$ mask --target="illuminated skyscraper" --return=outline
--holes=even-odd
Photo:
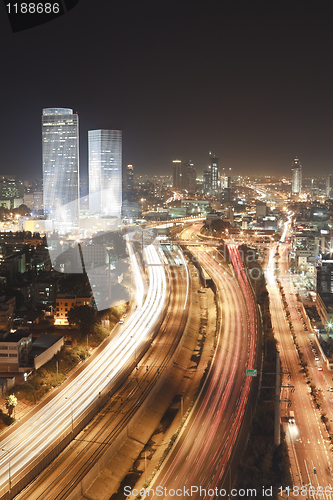
[[[212,194],[216,194],[218,191],[218,180],[219,176],[218,165],[218,158],[211,154],[210,152],[211,160],[211,190]]]
[[[79,214],[79,124],[78,115],[73,113],[73,109],[61,108],[43,108],[42,125],[43,188],[44,204],[44,214],[53,221],[53,228],[62,233],[68,233],[78,228]]]
[[[292,165],[292,195],[300,194],[302,189],[302,166],[299,160],[296,156]]]
[[[89,209],[91,213],[106,216],[121,217],[122,193],[122,132],[119,130],[93,130],[88,132],[89,168]]]

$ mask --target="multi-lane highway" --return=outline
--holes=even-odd
[[[167,498],[170,490],[198,487],[198,491],[193,491],[192,498],[214,498],[216,494],[211,491],[221,486],[225,478],[231,453],[241,426],[251,382],[245,375],[246,368],[253,368],[255,360],[255,352],[257,332],[256,313],[253,298],[236,248],[231,249],[237,270],[239,282],[228,266],[222,265],[205,249],[191,248],[193,254],[214,279],[217,285],[222,317],[217,345],[209,375],[186,425],[160,474],[150,487],[154,489],[158,486],[163,487],[166,494],[160,498]],[[200,485],[208,493],[203,496],[199,489]]]
[[[68,495],[78,491],[85,491],[96,476],[93,467],[100,467],[97,463],[106,452],[111,456],[116,453],[119,443],[123,444],[123,435],[132,435],[132,431],[128,432],[128,425],[133,428],[133,419],[140,408],[144,405],[147,398],[164,372],[182,336],[188,315],[188,288],[187,271],[184,267],[184,259],[177,249],[171,252],[166,250],[167,260],[173,264],[169,267],[173,277],[170,281],[170,300],[167,312],[155,338],[146,354],[142,358],[138,350],[135,354],[137,365],[122,387],[115,394],[103,410],[55,461],[40,474],[37,479],[18,495],[17,500],[27,500],[32,498],[40,500],[46,500],[65,499]],[[113,450],[110,455],[109,449]]]
[[[28,419],[21,424],[16,424],[3,435],[0,444],[1,451],[0,456],[0,496],[5,495],[9,487],[9,477],[11,489],[15,492],[16,484],[22,478],[67,434],[75,435],[75,426],[89,411],[91,407],[97,404],[101,392],[116,383],[124,370],[133,364],[133,359],[142,344],[147,341],[159,322],[165,306],[167,294],[167,285],[165,272],[160,253],[154,246],[150,245],[145,250],[145,255],[149,280],[149,287],[144,304],[133,313],[125,325],[121,326],[117,334],[95,358],[56,395],[45,404],[34,410]]]
[[[328,437],[320,417],[319,410],[315,408],[306,380],[301,368],[299,359],[284,311],[279,290],[274,277],[276,245],[270,251],[269,259],[266,273],[270,300],[270,306],[273,330],[278,342],[282,366],[284,370],[291,373],[291,380],[284,379],[284,385],[292,384],[295,388],[294,394],[284,389],[282,393],[283,398],[290,399],[292,403],[290,410],[294,411],[295,417],[295,424],[290,424],[286,422],[289,410],[286,403],[282,403],[282,418],[284,417],[287,440],[290,444],[292,469],[294,484],[300,487],[304,485],[324,488],[333,485],[331,474],[331,462]],[[284,244],[280,244],[279,250],[281,257],[279,266],[284,276],[286,264],[284,257],[286,249]],[[292,319],[298,321],[294,310]],[[286,295],[291,291],[286,285]]]

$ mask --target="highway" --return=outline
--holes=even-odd
[[[143,306],[136,309],[124,325],[120,326],[117,334],[101,353],[62,390],[45,405],[41,404],[29,416],[25,422],[16,424],[3,435],[0,443],[2,451],[0,458],[0,497],[4,495],[9,487],[9,466],[10,472],[11,488],[15,490],[15,484],[31,470],[45,454],[49,452],[66,434],[74,434],[76,423],[86,415],[90,408],[98,403],[100,394],[116,383],[124,370],[133,364],[133,359],[136,354],[151,335],[160,320],[165,306],[167,295],[167,286],[165,270],[161,260],[161,251],[150,245],[145,248],[145,256],[149,278],[149,288]]]
[[[179,489],[201,487],[206,489],[206,496],[194,491],[191,497],[195,499],[202,498],[215,498],[215,493],[207,489],[219,488],[225,479],[228,472],[228,462],[242,422],[251,382],[250,377],[245,377],[245,369],[254,367],[257,330],[256,325],[256,313],[252,293],[246,280],[236,247],[231,249],[239,281],[235,277],[228,266],[220,264],[215,257],[216,253],[195,247],[191,249],[194,255],[205,269],[216,281],[220,302],[222,306],[222,315],[217,345],[209,374],[188,420],[170,455],[166,461],[160,473],[150,486],[154,490],[158,485],[167,491]],[[169,498],[167,494],[160,498]]]
[[[274,333],[279,343],[278,348],[280,352],[281,361],[283,370],[291,372],[291,380],[284,377],[283,385],[293,384],[295,388],[295,392],[285,389],[281,392],[283,399],[291,399],[292,406],[288,408],[286,403],[281,403],[281,413],[287,438],[289,442],[292,453],[291,459],[294,483],[298,487],[305,485],[324,488],[333,485],[331,472],[332,468],[330,455],[328,437],[323,424],[320,420],[320,413],[315,407],[307,385],[305,376],[302,372],[299,359],[285,315],[280,294],[274,275],[276,246],[274,245],[270,250],[268,263],[266,272],[272,322]],[[287,265],[286,260],[286,245],[280,242],[279,249],[280,254],[279,267],[284,277]],[[295,330],[299,335],[297,312],[290,309]],[[289,409],[294,411],[296,424],[286,423]],[[290,289],[286,286],[286,296],[289,302],[289,293]],[[323,494],[325,496],[315,495],[319,498],[331,498],[331,496]],[[309,494],[303,498],[310,498]]]

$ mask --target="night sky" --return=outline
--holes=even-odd
[[[323,175],[333,172],[333,10],[329,2],[269,1],[264,2],[159,0],[150,1],[130,0],[80,0],[77,6],[58,19],[28,30],[12,33],[4,5],[0,6],[1,72],[1,128],[0,173],[31,179],[42,177],[41,152],[41,115],[43,107],[70,107],[80,114],[80,170],[85,175],[87,171],[87,131],[94,128],[119,129],[123,130],[123,167],[131,162],[138,174],[172,174],[172,159],[191,159],[200,174],[209,163],[209,150],[220,158],[220,167],[231,168],[233,174],[290,174],[291,163],[296,155],[301,159],[304,175]]]

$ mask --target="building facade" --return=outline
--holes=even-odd
[[[300,163],[299,159],[296,157],[293,162],[292,167],[292,195],[296,195],[301,194],[302,188],[302,166]]]
[[[131,202],[133,197],[134,189],[134,169],[133,165],[129,164],[126,168],[125,177],[125,192],[127,201]]]
[[[54,325],[68,325],[68,311],[72,308],[76,306],[88,305],[88,306],[92,307],[92,295],[81,296],[77,296],[68,294],[57,294],[56,299],[56,306],[54,320],[55,318]]]
[[[89,168],[89,209],[90,213],[105,216],[121,217],[122,193],[122,132],[119,130],[90,130],[88,134]]]
[[[196,191],[196,170],[193,163],[190,161],[173,160],[173,188],[181,190],[185,190],[189,193],[194,194]]]
[[[64,235],[78,229],[79,217],[79,124],[78,115],[73,113],[73,109],[61,108],[47,108],[43,110],[42,123],[42,146],[43,168],[43,191],[44,215],[53,221],[53,228]]]
[[[211,160],[211,193],[215,195],[218,191],[218,181],[219,177],[218,162],[218,158],[213,155],[210,152]]]

